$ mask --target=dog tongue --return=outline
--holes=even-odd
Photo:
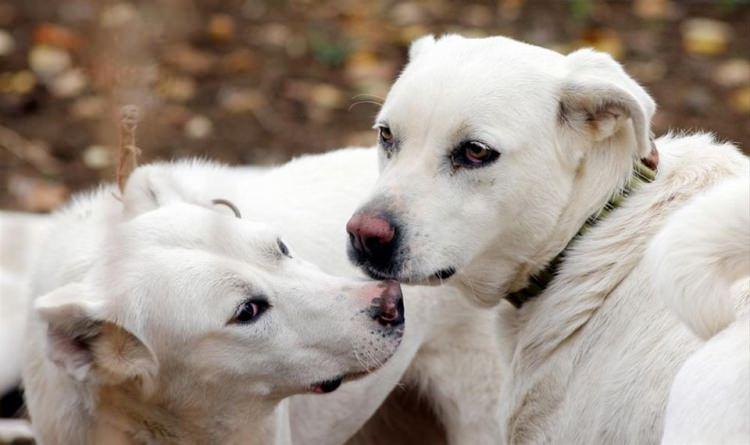
[[[324,381],[316,384],[311,387],[312,392],[317,393],[329,393],[337,389],[342,383],[343,377],[338,377],[333,379]]]

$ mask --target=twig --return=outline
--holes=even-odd
[[[126,105],[121,108],[120,132],[119,149],[119,158],[116,173],[116,180],[121,193],[124,191],[125,183],[131,172],[136,168],[141,151],[136,145],[135,136],[135,132],[139,118],[138,108],[134,105]]]

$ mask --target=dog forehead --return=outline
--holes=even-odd
[[[279,235],[266,224],[260,223],[223,214],[211,209],[189,204],[180,203],[165,206],[138,216],[127,223],[127,228],[120,238],[120,244],[124,244],[122,250],[132,256],[148,255],[152,256],[175,255],[181,256],[185,261],[200,257],[196,254],[203,252],[215,257],[225,257],[242,261],[262,264],[275,262],[280,254],[278,244]]]
[[[393,86],[381,110],[379,120],[397,119],[415,121],[408,116],[420,116],[419,122],[425,122],[424,116],[428,116],[446,123],[446,127],[486,122],[505,116],[511,119],[520,115],[527,115],[540,107],[549,108],[556,99],[560,83],[565,73],[565,57],[556,52],[502,37],[470,39],[451,36],[439,40],[433,48],[409,63],[402,74]]]

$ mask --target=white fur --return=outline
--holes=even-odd
[[[300,259],[283,255],[277,231],[248,217],[239,219],[210,208],[163,199],[161,193],[173,190],[151,186],[150,177],[135,171],[120,202],[110,186],[80,198],[53,218],[51,232],[36,263],[32,280],[33,308],[28,326],[24,366],[25,395],[37,441],[43,444],[70,443],[288,443],[292,440],[285,397],[307,391],[317,383],[341,376],[351,376],[376,369],[395,352],[404,328],[381,326],[367,311],[382,291],[376,282],[337,278]],[[253,323],[241,324],[232,321],[240,305],[251,297],[268,300],[270,308]]]
[[[458,272],[448,281],[468,298],[489,306],[498,304],[508,292],[520,289],[569,243],[588,217],[599,210],[631,174],[633,162],[649,153],[650,122],[655,107],[652,99],[611,57],[588,49],[565,55],[500,37],[477,39],[447,36],[419,50],[393,86],[376,121],[389,127],[396,143],[394,150],[381,149],[381,174],[373,191],[357,212],[387,213],[397,222],[401,240],[390,262],[398,267],[379,275],[423,284],[437,271],[453,266]],[[634,191],[626,201],[571,246],[558,275],[544,293],[517,310],[504,306],[499,330],[511,364],[501,392],[502,439],[510,443],[654,443],[660,441],[668,393],[677,370],[702,343],[663,305],[659,289],[643,259],[646,248],[666,219],[695,195],[724,179],[748,173],[748,159],[730,144],[719,144],[708,134],[664,138],[655,141],[661,156],[657,180]],[[454,168],[451,155],[466,140],[479,140],[502,155],[492,164],[476,169]],[[705,413],[721,409],[711,400],[697,408]]]
[[[654,272],[654,280],[660,287],[660,292],[667,304],[694,333],[707,341],[681,367],[672,386],[666,412],[664,444],[740,444],[750,442],[750,321],[747,310],[750,293],[750,180],[745,176],[724,182],[696,198],[674,214],[654,240],[646,257]]]
[[[22,350],[21,333],[24,332],[27,315],[26,310],[28,303],[28,276],[36,257],[40,252],[40,245],[48,228],[48,217],[11,212],[1,212],[0,217],[0,357],[3,357],[3,362],[0,366],[0,396],[19,384],[20,377]]]

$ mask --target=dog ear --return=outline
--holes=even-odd
[[[136,168],[127,180],[122,198],[126,215],[136,216],[174,202],[192,202],[185,185],[177,181],[170,171],[157,164],[153,164]]]
[[[409,60],[411,61],[415,60],[418,56],[434,46],[436,42],[434,35],[426,35],[415,40],[411,44],[409,50]]]
[[[650,122],[656,107],[655,103],[643,87],[637,84],[610,55],[587,49],[569,54],[566,61],[571,72],[563,84],[560,99],[559,115],[561,124],[571,127],[578,133],[587,135],[593,142],[601,142],[619,134],[624,130],[631,129],[637,146],[637,157],[642,158],[648,155],[651,150],[650,139],[651,135]]]
[[[61,287],[37,299],[34,304],[35,311],[39,318],[47,324],[47,350],[50,359],[77,380],[83,381],[93,377],[103,384],[115,384],[130,379],[138,379],[144,384],[151,381],[158,368],[156,359],[151,349],[134,334],[119,324],[108,320],[105,302],[85,284],[76,282]]]

